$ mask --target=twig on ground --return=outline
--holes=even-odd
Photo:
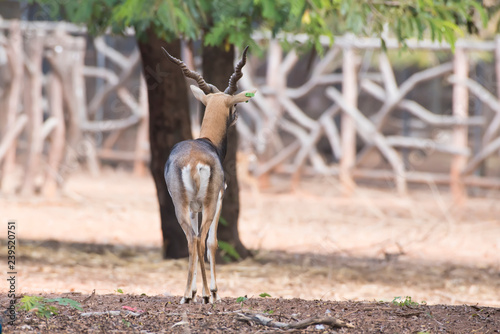
[[[101,311],[89,312],[81,313],[80,315],[84,317],[93,316],[108,315],[115,316],[122,315],[120,314],[127,316],[132,316],[136,317],[141,315],[144,313],[138,313],[125,310],[119,311],[121,310],[115,310],[117,311],[111,310],[113,311]]]
[[[332,317],[316,317],[310,318],[293,323],[287,323],[275,321],[273,319],[257,314],[242,313],[238,313],[236,319],[237,320],[252,323],[254,322],[265,326],[284,329],[303,329],[308,327],[308,326],[321,324],[330,326],[336,328],[340,328],[345,327],[350,328],[354,328],[354,326]]]
[[[93,299],[95,296],[95,289],[93,289],[92,293],[81,302],[83,304],[93,300]]]
[[[102,311],[100,312],[96,311],[94,312],[89,312],[81,313],[80,315],[84,317],[90,316],[111,315],[113,316],[120,315],[120,311]]]
[[[403,317],[409,317],[422,315],[424,313],[421,311],[414,311],[416,312],[402,313],[396,313],[396,315]]]
[[[182,316],[182,321],[176,323],[170,328],[173,328],[177,326],[183,326],[183,332],[186,334],[190,334],[191,332],[189,325],[189,321],[186,312],[184,312]]]

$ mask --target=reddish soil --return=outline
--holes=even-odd
[[[18,246],[16,251],[17,295],[65,296],[81,302],[95,289],[95,298],[83,304],[83,311],[74,310],[67,306],[59,306],[60,313],[47,321],[38,319],[35,312],[20,311],[15,326],[4,326],[5,332],[179,332],[273,332],[273,328],[237,320],[237,312],[258,313],[289,324],[315,316],[331,316],[356,326],[334,330],[349,333],[400,332],[492,333],[500,328],[500,194],[493,191],[468,200],[462,208],[455,207],[447,191],[433,186],[412,190],[408,197],[400,197],[391,190],[360,188],[350,197],[343,197],[336,180],[328,178],[304,180],[299,191],[290,192],[287,180],[275,178],[271,188],[263,192],[256,192],[253,179],[242,178],[240,234],[245,245],[255,251],[255,256],[238,263],[218,266],[218,285],[223,301],[216,305],[178,305],[185,284],[187,260],[162,260],[160,256],[160,225],[154,187],[151,179],[134,177],[124,172],[107,172],[96,178],[81,174],[71,177],[67,186],[69,196],[55,199],[28,198],[6,195],[0,197],[1,219],[16,219]],[[122,310],[122,306],[130,306],[146,311],[135,317],[127,314],[82,316],[81,312]],[[397,296],[411,296],[419,305],[397,306],[390,303]],[[0,304],[7,307],[6,285],[1,285]],[[6,227],[0,230],[1,248],[6,249]],[[313,325],[301,331],[324,332]],[[241,304],[235,298],[246,295],[249,299]],[[270,294],[272,298],[258,297],[263,292]]]
[[[333,318],[341,321],[340,327],[318,324],[314,324],[302,329],[282,329],[277,331],[354,333],[492,333],[499,332],[500,324],[500,309],[474,306],[428,305],[400,306],[392,303],[374,302],[332,301],[272,298],[250,298],[240,303],[234,298],[226,298],[213,305],[192,304],[188,305],[178,305],[178,298],[161,296],[146,296],[109,294],[107,295],[96,295],[83,303],[82,311],[66,306],[59,306],[57,315],[52,316],[48,319],[42,319],[36,315],[36,311],[29,312],[23,311],[18,312],[15,326],[5,326],[5,333],[41,332],[46,333],[169,333],[173,332],[194,333],[255,333],[276,331],[275,327],[267,326],[260,322],[250,321],[242,321],[242,315],[251,316],[257,314],[271,319],[275,322],[295,324],[299,321],[314,318]],[[83,300],[82,296],[72,294],[46,295],[46,297],[62,297]],[[6,297],[2,294],[0,301],[3,304],[7,303]]]

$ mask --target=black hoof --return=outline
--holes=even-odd
[[[180,302],[180,304],[190,304],[192,300],[192,298],[189,298],[183,297]]]

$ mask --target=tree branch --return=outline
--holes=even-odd
[[[254,322],[265,326],[283,329],[303,329],[308,327],[312,325],[317,325],[321,324],[330,326],[334,328],[354,328],[354,326],[332,317],[314,317],[303,320],[293,323],[287,323],[275,321],[273,319],[257,314],[242,313],[238,313],[236,319],[236,320],[246,322],[252,323]]]

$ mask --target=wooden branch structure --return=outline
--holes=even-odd
[[[22,53],[23,45],[20,24],[19,20],[13,20],[9,32],[9,38],[4,38],[0,39],[0,47],[4,47],[8,60],[11,81],[9,86],[6,91],[4,103],[4,111],[0,116],[0,136],[7,136],[5,132],[11,130],[16,122],[18,107],[21,101],[21,93],[24,69]],[[15,166],[16,150],[16,140],[14,137],[4,162],[0,166],[0,186],[5,187],[5,177],[13,171]],[[2,129],[2,123],[5,127]]]
[[[446,43],[410,40],[407,44],[409,50],[449,52],[449,60],[406,72],[405,79],[382,48],[379,39],[356,37],[352,35],[338,36],[331,47],[328,39],[323,40],[326,51],[324,57],[312,61],[307,72],[296,51],[283,52],[279,38],[301,43],[307,39],[305,35],[270,36],[255,34],[254,39],[270,39],[266,65],[250,58],[240,82],[241,89],[257,88],[258,92],[251,103],[239,105],[242,116],[237,124],[242,146],[256,156],[255,175],[266,185],[272,172],[290,174],[292,187],[296,187],[304,175],[338,175],[347,194],[355,188],[357,179],[389,180],[401,194],[408,192],[408,182],[449,184],[457,201],[464,201],[468,187],[500,188],[499,173],[493,168],[483,168],[498,158],[500,127],[500,37],[492,41],[458,40],[455,55]],[[85,29],[65,23],[41,22],[30,24],[21,21],[0,19],[0,48],[4,49],[7,61],[0,70],[9,72],[8,80],[0,89],[0,192],[8,192],[18,188],[27,195],[40,191],[46,195],[55,195],[71,172],[82,166],[97,174],[102,163],[126,164],[138,175],[145,175],[149,159],[147,86],[139,68],[140,56],[137,47],[125,52],[115,49],[110,36],[98,37],[91,42],[94,48],[88,48]],[[469,52],[494,53],[495,86],[474,79]],[[437,93],[428,90],[425,98],[415,96],[422,89],[431,86],[442,87],[450,97],[441,107],[428,107]],[[15,186],[9,185],[14,166],[22,168],[24,175]],[[479,113],[468,111],[473,99],[482,102],[483,110]],[[390,50],[399,48],[397,40],[385,39],[386,48]],[[481,134],[479,142],[472,143],[471,129]],[[432,164],[446,165],[447,170],[432,170]],[[95,65],[85,61],[93,51]],[[42,71],[42,63],[51,65]]]
[[[469,64],[466,51],[461,47],[457,47],[455,51],[453,68],[458,82],[453,85],[453,114],[456,118],[463,119],[468,119],[469,93],[467,87],[461,82],[467,80],[469,69]],[[466,196],[466,189],[461,175],[465,168],[467,163],[467,157],[460,155],[453,155],[450,170],[450,186],[456,201],[460,203],[463,202]],[[455,147],[466,148],[468,144],[468,128],[464,125],[460,124],[453,127],[453,138],[452,142]]]
[[[36,30],[25,42],[26,53],[25,64],[27,75],[25,78],[24,100],[24,104],[28,118],[28,129],[27,133],[29,149],[28,152],[28,158],[25,163],[25,173],[21,187],[21,193],[25,195],[33,194],[35,190],[35,179],[40,171],[41,159],[43,144],[41,131],[43,122],[42,97],[42,66],[44,35],[43,31]]]
[[[99,173],[100,160],[112,157],[112,161],[129,162],[137,175],[144,175],[149,158],[148,142],[147,89],[144,79],[140,77],[140,56],[137,47],[128,56],[107,45],[103,37],[97,38],[93,41],[98,58],[104,59],[100,67],[85,65],[87,49],[85,29],[64,23],[38,22],[30,24],[16,20],[4,20],[0,19],[0,48],[4,49],[7,56],[6,68],[9,72],[9,80],[0,97],[0,192],[12,192],[18,188],[23,195],[32,195],[39,192],[47,196],[55,196],[64,185],[66,177],[80,167],[81,161],[94,174]],[[116,149],[125,130],[135,134],[130,150]],[[23,174],[13,185],[11,176],[15,165],[21,166]],[[91,94],[86,89],[95,85],[101,79],[100,87]],[[109,144],[104,155],[99,147],[105,143]],[[48,71],[41,68],[44,62],[50,64]]]
[[[21,115],[16,121],[13,127],[9,129],[9,130],[2,138],[0,142],[0,162],[3,161],[7,153],[11,148],[13,143],[19,135],[26,125],[28,121],[28,117],[25,115]]]
[[[496,52],[496,73],[500,74],[500,37],[493,41],[476,41],[460,40],[452,62],[439,63],[409,75],[403,82],[398,82],[389,57],[383,52],[378,39],[362,38],[347,35],[335,38],[335,43],[317,63],[313,65],[302,85],[290,87],[286,85],[297,61],[295,53],[284,56],[273,41],[272,54],[280,54],[269,60],[265,79],[258,77],[251,65],[246,68],[247,73],[241,82],[243,90],[256,87],[259,92],[251,106],[243,106],[244,119],[238,128],[258,159],[256,174],[260,176],[276,171],[292,175],[292,184],[296,183],[302,175],[338,175],[345,189],[353,188],[355,179],[392,180],[399,193],[407,193],[407,182],[425,183],[432,182],[450,185],[455,199],[459,202],[465,198],[466,187],[498,188],[500,175],[494,169],[486,176],[477,175],[479,166],[499,153],[500,145],[497,139],[500,131],[500,100],[491,90],[469,77],[468,52]],[[412,97],[414,91],[430,83],[452,84],[452,114],[429,109]],[[408,41],[409,50],[446,51],[452,56],[450,45],[426,41]],[[474,148],[467,135],[471,128],[481,128],[483,140],[480,149]],[[470,95],[483,102],[486,108],[482,115],[471,114],[468,110],[471,99]],[[442,171],[429,172],[432,159],[449,161],[448,175]],[[357,60],[374,53],[378,56],[378,71],[374,61],[362,67],[370,70],[361,70]],[[392,170],[384,166],[368,169],[364,166],[374,155],[379,157],[380,164],[388,163]],[[410,128],[410,135],[402,133],[403,124],[395,130],[393,124],[398,124],[405,112]],[[310,110],[309,104],[302,101],[307,94],[312,94],[308,101],[315,100],[315,111]],[[305,39],[303,35],[281,37],[301,42]],[[397,42],[389,39],[385,42],[389,50],[396,48]],[[361,99],[370,100],[370,109],[366,109],[366,103],[360,103]],[[358,143],[357,138],[363,138],[363,143]],[[411,129],[418,124],[419,129]]]
[[[353,192],[354,188],[354,183],[351,172],[355,165],[356,151],[356,133],[357,127],[365,125],[365,130],[373,131],[372,126],[365,122],[364,117],[358,118],[360,114],[357,109],[358,103],[358,95],[357,60],[358,56],[356,50],[352,48],[343,48],[343,65],[342,69],[343,73],[342,91],[342,95],[332,87],[328,87],[331,91],[330,97],[335,98],[338,105],[345,111],[341,116],[341,140],[342,158],[340,161],[340,180],[343,185],[345,193],[349,194]],[[365,140],[370,141],[370,137],[365,137]]]

